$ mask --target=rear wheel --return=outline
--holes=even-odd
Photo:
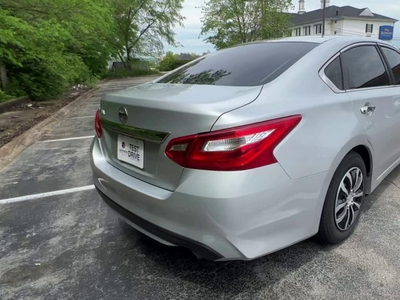
[[[359,219],[361,206],[363,202],[365,193],[365,189],[366,169],[364,161],[358,153],[352,151],[345,157],[337,169],[332,179],[327,193],[320,223],[319,231],[317,236],[324,242],[332,244],[337,244],[343,241],[351,235],[354,231]]]

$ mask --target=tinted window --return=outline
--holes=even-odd
[[[377,50],[374,46],[360,46],[349,50],[342,54],[342,62],[343,70],[347,77],[348,81],[348,85],[350,89],[359,88],[364,88],[381,86],[390,85],[389,77],[386,71],[380,56]]]
[[[340,59],[338,56],[335,60],[333,60],[325,70],[325,74],[332,82],[337,88],[342,90],[343,88],[343,84],[342,69]]]
[[[208,85],[239,86],[253,86],[265,84],[273,80],[279,76],[307,53],[319,44],[313,43],[291,42],[264,42],[266,43],[249,44],[223,50],[210,55],[175,72],[158,82],[161,83],[203,84]]]
[[[390,67],[392,70],[395,78],[395,82],[396,84],[400,84],[400,54],[393,50],[388,48],[383,47],[382,49],[386,57]]]

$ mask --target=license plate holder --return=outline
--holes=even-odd
[[[117,148],[117,156],[118,160],[125,162],[138,168],[143,169],[144,167],[144,142],[140,140],[122,135],[118,135]]]

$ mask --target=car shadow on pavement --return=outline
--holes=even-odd
[[[209,294],[223,295],[228,299],[245,293],[246,298],[251,298],[261,290],[265,291],[273,288],[274,284],[282,280],[287,277],[293,272],[315,259],[320,254],[331,251],[334,247],[319,244],[314,237],[312,238],[275,253],[250,261],[236,261],[216,262],[198,259],[190,251],[183,248],[166,246],[142,234],[120,220],[121,233],[128,239],[136,239],[136,247],[140,247],[140,252],[145,255],[147,260],[151,260],[153,265],[157,265],[158,273],[178,282],[189,282],[197,286],[201,285],[203,289],[207,289]]]
[[[365,224],[350,239],[339,245],[322,245],[316,239],[312,238],[272,254],[250,261],[239,261],[217,262],[199,260],[188,250],[182,248],[165,246],[140,233],[121,221],[119,229],[119,233],[127,239],[136,239],[134,246],[138,252],[145,256],[146,265],[153,266],[161,276],[175,282],[174,288],[179,289],[180,283],[201,290],[200,294],[219,298],[222,294],[224,299],[239,298],[251,299],[259,297],[261,293],[269,296],[284,292],[289,286],[291,295],[302,294],[306,290],[313,291],[315,283],[322,291],[326,288],[320,280],[330,280],[339,286],[349,279],[355,277],[351,285],[356,289],[361,285],[367,289],[374,285],[368,285],[372,276],[369,270],[357,264],[357,259],[350,258],[354,251],[359,251],[369,246],[368,237],[363,236],[368,229]],[[399,197],[400,181],[400,167],[398,167],[378,186],[372,194],[365,198],[361,223],[370,218],[386,204],[387,200],[395,201]]]

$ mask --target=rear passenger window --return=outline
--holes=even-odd
[[[395,79],[395,84],[399,85],[400,83],[400,54],[397,52],[391,49],[384,47],[382,47],[382,50],[384,54],[385,55],[391,69],[392,69]]]
[[[342,90],[343,88],[343,84],[342,69],[340,59],[340,57],[338,57],[330,63],[325,69],[325,74],[329,79],[338,89]]]
[[[360,47],[353,48],[347,51],[342,54],[342,65],[345,76],[346,74],[348,89],[354,89],[376,87],[390,85],[390,80],[380,56],[375,46],[358,46]]]

